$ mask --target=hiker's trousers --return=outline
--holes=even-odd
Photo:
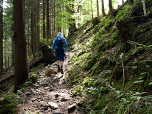
[[[56,51],[56,56],[57,60],[64,61],[64,49],[63,48],[59,48],[59,47],[55,49]]]

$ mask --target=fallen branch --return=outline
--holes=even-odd
[[[140,44],[136,42],[128,40],[127,42],[131,44],[142,46],[146,47],[146,45]]]

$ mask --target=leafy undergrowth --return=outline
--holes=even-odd
[[[69,37],[68,40],[70,43],[71,39],[75,39],[73,44],[70,49],[76,52],[73,56],[72,60],[68,68],[69,75],[69,79],[71,79],[71,85],[74,85],[73,94],[80,95],[84,97],[83,104],[88,107],[86,113],[95,114],[101,113],[102,114],[120,114],[135,113],[139,114],[144,113],[148,114],[152,113],[152,97],[151,93],[152,85],[152,80],[151,76],[152,72],[151,67],[152,69],[152,39],[151,41],[152,25],[151,15],[150,13],[145,17],[142,10],[142,3],[138,3],[133,5],[126,5],[123,9],[119,11],[115,17],[109,16],[100,19],[100,23],[93,27],[93,21],[88,23],[79,29],[75,32],[73,38]],[[129,35],[127,41],[118,27],[121,22],[121,27],[125,26],[127,28],[128,34],[126,32],[125,35]],[[151,10],[151,1],[146,0],[147,9]],[[123,77],[123,70],[122,61],[124,65],[124,80]],[[121,58],[120,56],[123,52],[123,57]],[[138,9],[139,12],[135,14]],[[79,32],[83,30],[85,32]],[[123,85],[123,80],[125,84]]]
[[[11,85],[4,91],[1,90],[0,93],[0,114],[16,114],[18,109],[19,108],[23,106],[23,104],[19,102],[22,102],[24,98],[20,98],[17,94],[13,93],[13,85]],[[22,91],[24,91],[28,88],[31,87],[32,83],[36,83],[35,82],[37,78],[37,75],[39,71],[44,68],[44,64],[43,63],[39,64],[37,67],[33,67],[33,69],[30,69],[29,75],[29,79],[22,85],[19,88],[21,89],[17,91],[19,92],[20,91],[24,92]]]

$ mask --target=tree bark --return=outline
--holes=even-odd
[[[15,70],[14,68],[15,72],[15,77],[14,90],[15,94],[19,88],[19,86],[23,84],[28,78],[28,74],[27,59],[27,50],[26,46],[25,29],[23,14],[23,11],[22,0],[13,0],[14,10],[14,29],[15,45]]]
[[[91,6],[92,18],[93,20],[93,10],[92,5],[93,7],[92,2],[92,0],[91,1]]]
[[[0,29],[1,27],[0,32],[0,77],[1,77],[3,70],[3,0],[1,0],[0,3]]]
[[[49,0],[45,0],[47,1],[47,41],[50,37],[50,33],[49,20]]]
[[[36,13],[37,17],[37,23],[39,23],[40,18],[39,14],[40,16],[40,0],[38,0],[37,3],[37,15]],[[37,50],[39,46],[38,44],[40,43],[40,27],[41,26],[37,25],[37,43],[36,41],[37,45]]]
[[[110,14],[114,13],[112,11],[112,0],[109,0],[109,14]]]
[[[68,25],[70,26],[69,29],[69,33],[72,34],[74,34],[72,33],[76,30],[75,19],[71,17],[70,16],[69,22],[70,22],[72,23]],[[74,10],[74,4],[69,4],[66,8],[68,12],[72,15],[75,13]],[[75,0],[71,0],[73,1]],[[70,8],[69,9],[69,7],[70,7]]]
[[[104,8],[104,0],[100,1],[102,2],[102,13],[103,17],[106,16]]]
[[[122,0],[122,4],[124,4],[124,0]]]
[[[53,34],[54,32],[54,37],[56,37],[56,27],[55,22],[56,18],[55,11],[55,0],[54,0],[54,4],[53,2],[54,8],[53,12],[54,18],[53,17],[54,21],[54,26],[53,24],[54,29]]]
[[[148,15],[146,13],[146,7],[145,2],[146,1],[142,0],[143,2],[143,4],[144,16]]]
[[[99,7],[98,0],[96,0],[97,4],[97,16],[99,20]]]
[[[45,5],[45,0],[43,0],[43,38],[46,38],[45,31],[45,8],[46,10]]]

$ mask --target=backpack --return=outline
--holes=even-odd
[[[56,46],[59,47],[63,47],[64,43],[63,38],[61,37],[57,37],[56,40]]]

